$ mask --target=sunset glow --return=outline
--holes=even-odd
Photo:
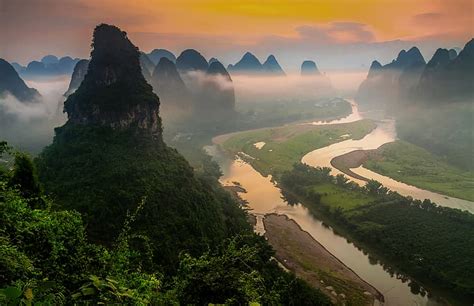
[[[36,45],[36,52],[53,52],[83,56],[88,54],[88,38],[94,25],[103,22],[117,24],[124,28],[143,50],[161,47],[179,51],[187,47],[194,47],[207,52],[213,44],[213,51],[223,53],[252,47],[264,43],[268,48],[281,49],[281,45],[291,44],[297,49],[300,41],[329,44],[377,43],[398,40],[417,42],[434,41],[458,46],[473,35],[472,0],[441,1],[421,0],[417,1],[401,0],[341,0],[337,1],[315,0],[231,0],[227,1],[213,0],[106,0],[102,1],[80,0],[61,1],[57,0],[16,1],[5,0],[0,3],[0,25],[2,49],[0,56],[17,60],[26,60],[40,56],[24,49],[25,45]]]

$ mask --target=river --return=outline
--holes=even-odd
[[[331,166],[331,160],[336,157],[356,150],[371,150],[376,149],[382,145],[397,140],[395,125],[395,121],[391,119],[380,119],[376,121],[378,126],[370,133],[360,140],[355,140],[351,139],[336,143],[320,149],[315,150],[307,154],[302,158],[302,162],[314,167],[332,167],[331,175],[336,175],[343,172],[336,169]],[[450,197],[403,183],[382,175],[360,166],[360,167],[350,169],[355,173],[360,175],[368,179],[373,179],[378,181],[391,190],[405,196],[409,196],[420,200],[429,199],[439,205],[468,211],[474,214],[474,203],[466,200]],[[333,123],[343,123],[355,121],[364,118],[364,114],[360,114],[354,101],[352,99],[353,114]],[[363,186],[366,182],[352,177],[348,178]],[[313,122],[312,124],[329,124],[326,122]]]
[[[290,205],[285,201],[280,189],[272,182],[271,177],[264,177],[247,163],[238,158],[232,159],[221,152],[217,145],[205,147],[206,151],[216,160],[222,169],[223,175],[219,181],[224,185],[234,185],[236,181],[245,189],[246,193],[238,193],[242,198],[248,202],[248,207],[257,218],[257,232],[264,232],[262,220],[265,214],[274,213],[285,215],[299,224],[302,229],[306,231],[329,251],[362,278],[380,291],[384,296],[385,300],[384,305],[441,305],[437,298],[432,295],[428,296],[425,290],[411,290],[409,285],[411,281],[406,277],[391,270],[385,269],[383,265],[360,250],[352,243],[319,220],[300,204]],[[304,161],[309,163],[317,159],[309,159],[318,155],[318,165],[330,166],[330,160],[337,155],[344,154],[348,150],[376,148],[386,142],[392,141],[396,138],[393,121],[384,120],[378,122],[377,128],[354,145],[354,140],[349,140],[312,152],[305,156]],[[356,104],[352,100],[354,114],[331,123],[341,123],[360,120],[362,116],[358,113]],[[313,124],[332,124],[329,122],[314,122]],[[320,152],[326,153],[321,157]]]

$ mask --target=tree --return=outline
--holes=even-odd
[[[337,174],[336,177],[336,184],[340,186],[345,186],[346,184],[349,180],[349,179],[342,174]]]
[[[26,153],[16,152],[15,157],[12,175],[10,182],[11,185],[18,188],[22,196],[28,199],[39,199],[42,193],[42,189],[38,179],[36,169],[28,155],[24,154]],[[42,201],[34,201],[33,206],[40,205]]]

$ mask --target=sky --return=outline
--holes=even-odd
[[[48,54],[63,55],[85,58],[89,56],[92,31],[98,23],[110,23],[121,27],[141,50],[148,52],[155,48],[166,48],[178,55],[184,49],[195,48],[208,58],[216,57],[225,63],[232,63],[238,60],[246,50],[253,52],[263,61],[270,54],[275,54],[285,69],[296,69],[303,59],[313,59],[324,69],[367,69],[374,58],[384,63],[391,61],[401,49],[417,45],[428,60],[438,47],[461,47],[474,36],[474,0],[259,0],[66,0],[0,0],[0,57],[25,64]]]

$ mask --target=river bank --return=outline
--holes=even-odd
[[[352,270],[332,254],[322,245],[307,232],[302,229],[295,221],[283,215],[273,214],[267,214],[263,220],[265,228],[265,236],[276,252],[276,257],[284,266],[311,285],[323,291],[337,304],[341,304],[348,303],[354,305],[372,305],[375,297],[381,302],[385,301],[383,295],[376,289],[361,278]]]

